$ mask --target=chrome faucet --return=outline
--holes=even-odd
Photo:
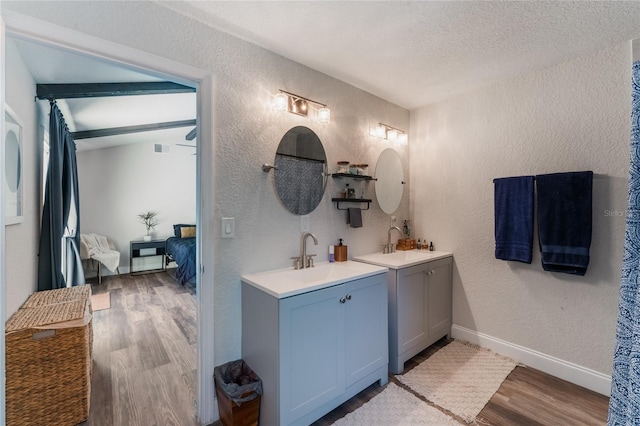
[[[388,231],[388,240],[387,244],[383,247],[383,254],[395,253],[395,249],[394,244],[391,243],[391,233],[394,229],[398,231],[399,235],[402,235],[402,231],[399,227],[395,226],[392,226]]]
[[[307,255],[306,246],[307,238],[310,237],[313,239],[315,245],[319,245],[316,236],[312,233],[306,233],[301,236],[300,245],[300,257],[293,257],[295,269],[302,269],[312,267],[314,266],[312,257],[317,255],[313,254]]]

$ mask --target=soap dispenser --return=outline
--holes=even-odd
[[[347,261],[347,246],[343,244],[343,239],[339,239],[339,245],[334,246],[334,258],[336,262],[340,262]]]

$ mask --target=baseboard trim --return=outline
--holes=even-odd
[[[455,339],[460,339],[479,346],[484,347],[511,358],[523,364],[604,395],[610,397],[611,383],[611,377],[607,375],[549,355],[515,344],[454,324],[451,331],[451,336]]]

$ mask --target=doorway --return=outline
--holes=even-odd
[[[5,34],[12,37],[51,46],[112,63],[124,67],[149,73],[160,78],[196,87],[197,91],[198,153],[196,163],[196,217],[198,246],[196,252],[197,276],[196,280],[197,302],[197,339],[198,343],[197,370],[197,417],[202,424],[211,423],[215,416],[214,390],[212,378],[214,362],[213,357],[214,338],[212,330],[213,318],[213,242],[211,238],[202,238],[213,235],[212,225],[209,220],[204,220],[213,209],[214,192],[211,165],[213,161],[213,145],[212,114],[213,77],[209,72],[90,36],[65,28],[52,25],[43,26],[41,22],[17,14],[5,13],[3,17]],[[0,303],[4,306],[5,298],[3,290]],[[2,34],[3,51],[6,35]],[[204,333],[203,323],[207,325],[208,332]],[[4,89],[0,100],[4,105]],[[2,363],[4,363],[4,351],[2,351]],[[210,285],[202,285],[206,281]]]

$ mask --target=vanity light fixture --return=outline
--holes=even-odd
[[[274,95],[274,108],[278,111],[287,111],[291,113],[303,116],[308,116],[309,110],[309,104],[313,104],[319,106],[316,118],[318,122],[323,124],[330,123],[330,109],[324,104],[318,102],[280,89],[278,93]]]
[[[378,125],[370,128],[369,132],[370,136],[372,136],[390,141],[398,144],[405,145],[408,143],[408,135],[404,131],[388,125],[382,123],[378,123]]]

